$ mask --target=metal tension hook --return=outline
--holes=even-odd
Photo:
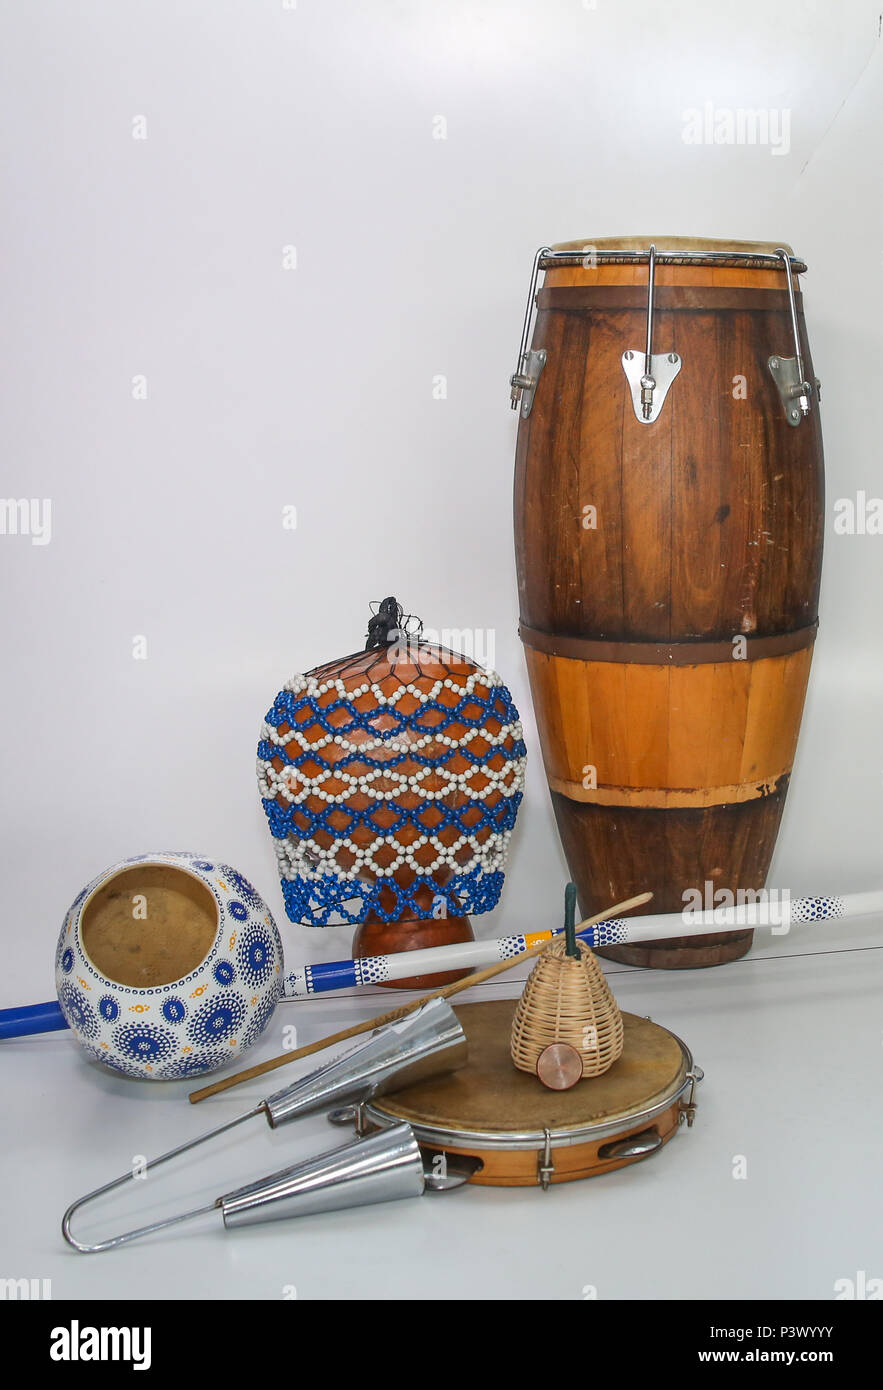
[[[676,352],[653,355],[652,348],[655,284],[656,246],[652,243],[649,249],[649,271],[646,339],[644,352],[634,349],[625,351],[622,356],[622,365],[630,387],[635,415],[641,424],[651,424],[657,419],[663,407],[669,388],[681,369],[682,361]]]
[[[820,400],[821,384],[817,377],[811,382],[807,379],[801,345],[794,292],[791,259],[786,249],[778,248],[775,254],[782,259],[785,272],[795,357],[789,358],[777,354],[769,357],[768,364],[783,405],[788,423],[795,427],[811,413],[813,394]]]
[[[541,259],[551,253],[551,247],[542,247],[535,253],[516,370],[510,378],[510,407],[514,410],[521,404],[521,415],[525,420],[530,415],[539,378],[546,363],[546,349],[529,350],[529,342],[536,291]]]

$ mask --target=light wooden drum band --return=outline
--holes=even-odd
[[[660,1147],[677,1131],[682,1108],[681,1099],[691,1084],[692,1057],[684,1044],[670,1032],[647,1019],[623,1013],[624,1043],[622,1056],[601,1076],[582,1080],[567,1091],[547,1091],[535,1077],[515,1069],[510,1058],[509,1041],[516,1000],[461,1005],[456,1011],[467,1035],[469,1058],[464,1068],[365,1105],[364,1118],[369,1125],[383,1126],[407,1120],[422,1144],[448,1153],[479,1157],[484,1165],[469,1181],[483,1186],[538,1186],[548,1132],[550,1155],[548,1181],[556,1183],[612,1171],[645,1155],[611,1156],[604,1153],[618,1140],[647,1133]]]
[[[780,655],[748,660],[707,661],[692,665],[585,660],[552,655],[524,647],[549,788],[573,801],[602,805],[653,808],[698,808],[726,805],[767,797],[791,774],[811,663],[811,644]]]

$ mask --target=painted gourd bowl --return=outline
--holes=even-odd
[[[271,1018],[283,986],[283,956],[281,940],[270,910],[249,881],[227,864],[188,852],[151,854],[123,860],[93,879],[77,897],[65,917],[56,952],[56,985],[60,1007],[71,1030],[91,1058],[126,1075],[157,1081],[210,1073],[241,1055],[257,1041]]]

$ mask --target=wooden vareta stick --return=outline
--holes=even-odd
[[[449,997],[492,978],[546,949],[550,942],[544,940],[528,950],[511,958],[475,972],[463,979],[439,988],[397,1008],[300,1048],[293,1050],[190,1093],[189,1100],[194,1104],[287,1064],[374,1029],[397,1021],[432,999],[438,997]],[[579,924],[576,930],[580,931],[615,916],[619,916],[649,901],[653,895],[649,891],[619,903]]]

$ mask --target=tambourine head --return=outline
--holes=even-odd
[[[601,1076],[582,1079],[566,1090],[547,1089],[533,1076],[514,1068],[509,1056],[509,1038],[516,1001],[511,1000],[462,1005],[455,1010],[467,1036],[468,1064],[454,1075],[435,1079],[365,1105],[361,1117],[366,1126],[385,1126],[406,1120],[414,1129],[419,1142],[434,1153],[472,1156],[482,1162],[469,1181],[482,1186],[542,1186],[603,1174],[639,1160],[662,1148],[678,1131],[681,1118],[695,1108],[695,1075],[689,1050],[674,1034],[645,1018],[623,1013],[624,1045],[621,1057]]]

